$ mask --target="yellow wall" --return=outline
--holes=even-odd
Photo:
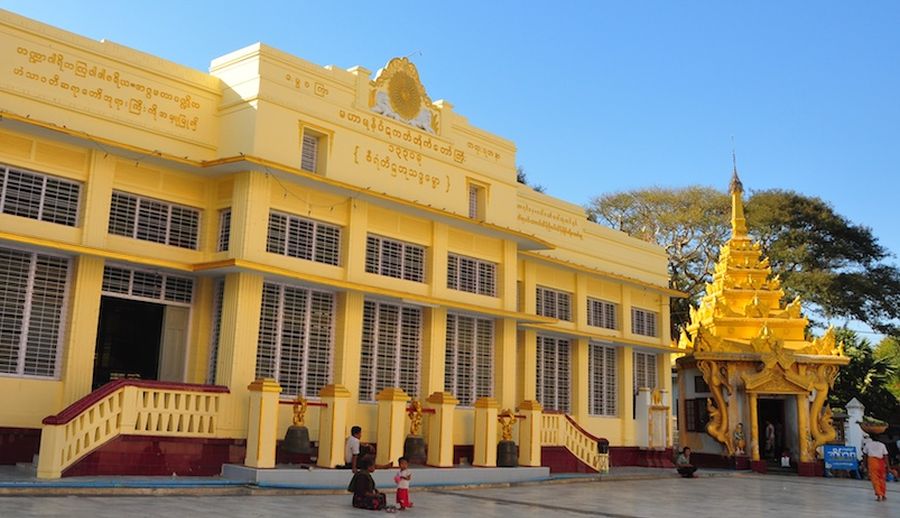
[[[473,126],[445,100],[422,104],[436,122],[430,132],[373,112],[369,103],[382,87],[367,69],[322,67],[259,43],[213,60],[209,75],[111,43],[97,42],[0,10],[0,60],[10,65],[0,72],[0,163],[83,182],[80,222],[73,228],[0,214],[0,245],[57,251],[75,258],[73,273],[81,323],[67,322],[62,379],[44,380],[0,376],[0,392],[21,395],[0,411],[0,426],[32,427],[89,391],[96,326],[100,274],[106,261],[194,276],[197,282],[191,314],[184,382],[206,382],[212,324],[213,280],[228,277],[220,346],[216,382],[231,386],[235,408],[228,410],[237,437],[246,432],[246,386],[253,374],[262,280],[274,278],[336,292],[335,339],[332,378],[353,393],[347,423],[364,427],[363,441],[376,441],[376,405],[357,402],[362,301],[371,296],[424,304],[427,329],[423,329],[423,392],[443,390],[443,344],[446,311],[460,311],[496,319],[494,394],[506,408],[535,397],[535,336],[543,331],[561,334],[581,343],[574,366],[587,369],[586,343],[593,339],[622,346],[620,419],[587,415],[587,372],[576,372],[575,398],[582,426],[619,444],[631,443],[631,344],[659,350],[668,349],[668,298],[665,251],[588,221],[583,208],[534,191],[516,182],[514,143]],[[199,249],[189,250],[108,234],[110,197],[114,189],[197,208],[201,213]],[[265,252],[268,213],[272,210],[342,226],[341,263],[336,267]],[[427,248],[425,283],[400,280],[364,272],[365,237],[371,233],[422,245]],[[446,274],[448,252],[497,263],[496,298],[446,288]],[[535,286],[564,290],[574,295],[572,323],[535,315]],[[587,296],[618,303],[620,328],[612,331],[586,325]],[[638,337],[630,332],[631,306],[660,312],[659,337]],[[317,173],[300,170],[303,132],[318,134],[321,145]],[[472,410],[458,409],[454,436],[459,445],[473,442]],[[229,250],[216,252],[219,210],[233,210]],[[484,189],[483,213],[469,219],[468,185]],[[289,406],[279,409],[279,434],[290,424]],[[523,312],[517,312],[517,282],[522,286]],[[309,420],[315,438],[318,412],[311,409]]]

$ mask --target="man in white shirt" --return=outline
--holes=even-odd
[[[877,501],[882,501],[886,499],[886,479],[887,457],[888,453],[885,445],[879,441],[866,438],[864,440],[863,452],[867,457],[867,463],[870,480],[873,486]]]
[[[345,467],[350,467],[353,473],[357,473],[357,464],[360,453],[361,444],[360,439],[362,430],[360,426],[353,426],[351,429],[351,434],[347,439],[345,445]]]

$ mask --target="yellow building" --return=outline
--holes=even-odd
[[[493,460],[472,448],[496,440],[496,411],[516,408],[522,464],[541,464],[541,448],[560,447],[597,470],[591,436],[604,436],[613,444],[613,462],[639,462],[638,447],[670,447],[668,410],[658,395],[670,392],[669,296],[664,250],[587,221],[582,208],[517,184],[515,144],[471,125],[446,100],[431,101],[412,62],[395,58],[375,74],[363,68],[321,67],[259,43],[215,59],[206,74],[113,43],[94,41],[0,10],[0,382],[0,458],[5,462],[29,460],[41,441],[39,475],[134,471],[116,455],[140,450],[149,456],[144,468],[193,473],[216,471],[223,461],[271,465],[270,442],[291,424],[291,406],[272,406],[272,397],[309,399],[306,421],[323,467],[342,461],[342,442],[352,424],[363,426],[363,440],[378,444],[379,455],[394,456],[408,400],[425,400],[428,449],[443,452],[428,463],[447,466],[462,456],[486,466]],[[640,388],[656,389],[657,431],[649,434]]]
[[[841,367],[849,363],[831,327],[824,336],[809,341],[806,336],[808,321],[802,316],[800,298],[786,304],[778,275],[773,277],[768,258],[762,257],[760,246],[748,236],[742,201],[743,188],[735,169],[730,187],[732,202],[732,236],[723,246],[713,276],[697,309],[691,308],[691,322],[679,338],[679,345],[689,353],[677,359],[679,408],[679,442],[693,450],[697,462],[733,466],[767,472],[767,461],[777,466],[784,451],[791,457],[791,467],[801,475],[812,476],[824,469],[817,457],[817,448],[837,438],[827,397]]]

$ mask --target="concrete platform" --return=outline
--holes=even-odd
[[[222,479],[256,485],[260,487],[274,487],[316,489],[346,489],[352,477],[350,470],[313,468],[305,469],[293,465],[279,466],[273,469],[257,469],[241,465],[225,464],[222,471]],[[487,468],[469,467],[441,468],[418,467],[411,467],[413,485],[417,487],[442,486],[461,486],[491,484],[509,484],[527,482],[538,482],[551,479],[548,467]],[[398,469],[377,470],[374,474],[376,486],[381,489],[389,489],[395,487],[393,478]]]

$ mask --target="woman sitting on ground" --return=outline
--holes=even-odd
[[[353,507],[371,510],[380,510],[385,508],[386,504],[386,498],[385,494],[377,491],[372,474],[375,470],[375,466],[373,460],[367,456],[357,462],[357,472],[354,474],[348,487],[348,491],[353,493],[352,503]]]
[[[677,471],[683,478],[694,478],[694,473],[697,468],[691,464],[690,458],[691,450],[689,447],[684,447],[680,454],[676,457],[676,465]]]

